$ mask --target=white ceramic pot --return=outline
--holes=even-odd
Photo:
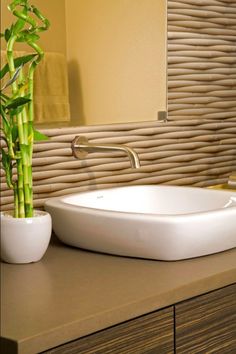
[[[51,235],[52,227],[52,223],[50,214],[44,211],[40,211],[36,210],[34,217],[24,218],[14,218],[10,213],[2,212],[1,215],[1,259],[6,262],[11,263],[26,263],[37,262],[42,258],[48,247]]]

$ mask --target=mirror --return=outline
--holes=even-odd
[[[135,122],[157,120],[159,111],[166,111],[166,55],[167,33],[167,5],[166,0],[54,0],[47,1],[41,0],[34,0],[33,2],[50,19],[51,27],[49,31],[41,35],[41,44],[45,51],[58,52],[66,54],[68,74],[71,120],[70,124],[76,125],[105,124]],[[9,0],[2,0],[1,4],[3,16],[2,27],[3,29],[13,21],[6,9]],[[44,124],[55,125],[55,121],[46,120]]]
[[[66,20],[67,26],[67,52],[69,79],[71,113],[73,121],[79,115],[79,124],[121,123],[122,122],[155,120],[159,111],[166,110],[166,11],[165,0],[112,0],[69,0],[67,6]]]

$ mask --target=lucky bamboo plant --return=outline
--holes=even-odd
[[[46,136],[35,130],[33,125],[34,121],[34,107],[33,103],[34,91],[34,76],[35,70],[45,54],[37,43],[39,39],[39,33],[48,29],[49,22],[34,5],[29,4],[29,0],[14,0],[8,5],[8,9],[14,16],[15,22],[1,34],[1,40],[6,40],[6,56],[7,62],[0,72],[0,79],[7,78],[6,82],[0,90],[1,108],[1,138],[3,142],[1,146],[2,160],[2,165],[5,172],[6,182],[9,188],[13,190],[14,196],[14,217],[18,218],[31,217],[34,215],[33,202],[32,162],[33,146],[34,140],[45,140]],[[33,49],[33,54],[24,55],[19,57],[15,57],[15,42],[25,43]]]

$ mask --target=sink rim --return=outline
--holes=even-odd
[[[173,214],[175,213],[165,213],[139,212],[116,210],[101,207],[77,205],[72,203],[67,202],[64,200],[72,197],[90,194],[106,192],[110,190],[128,189],[138,187],[159,187],[162,189],[181,189],[198,190],[205,191],[209,194],[214,194],[229,195],[229,200],[233,197],[236,203],[236,192],[228,191],[219,191],[217,190],[198,187],[187,186],[161,185],[150,185],[146,184],[144,185],[118,186],[114,187],[100,189],[96,189],[89,191],[77,192],[62,196],[54,197],[46,201],[44,205],[61,206],[82,212],[86,213],[88,212],[105,215],[106,214],[110,214],[114,217],[115,213],[123,217],[125,215],[134,217],[135,216],[148,218],[146,217],[154,218],[158,220],[170,218],[177,219],[189,217],[195,217],[218,213],[227,213],[231,210],[236,210],[236,204],[231,206],[217,208],[212,210],[194,211],[187,213]]]

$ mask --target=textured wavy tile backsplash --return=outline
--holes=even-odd
[[[70,128],[52,129],[43,131],[51,137],[48,142],[35,144],[34,161],[34,180],[35,206],[41,207],[46,198],[82,191],[128,184],[152,184],[161,183],[179,185],[185,185],[206,186],[225,182],[232,170],[236,168],[236,126],[232,127],[232,122],[211,122],[191,120],[165,123],[147,123],[110,125]],[[71,154],[70,144],[75,135],[85,135],[93,143],[119,143],[126,144],[136,150],[141,160],[141,169],[131,170],[128,158],[121,153],[91,153],[83,160],[76,160]],[[3,182],[2,187],[2,209],[11,209],[12,198],[11,193]]]

